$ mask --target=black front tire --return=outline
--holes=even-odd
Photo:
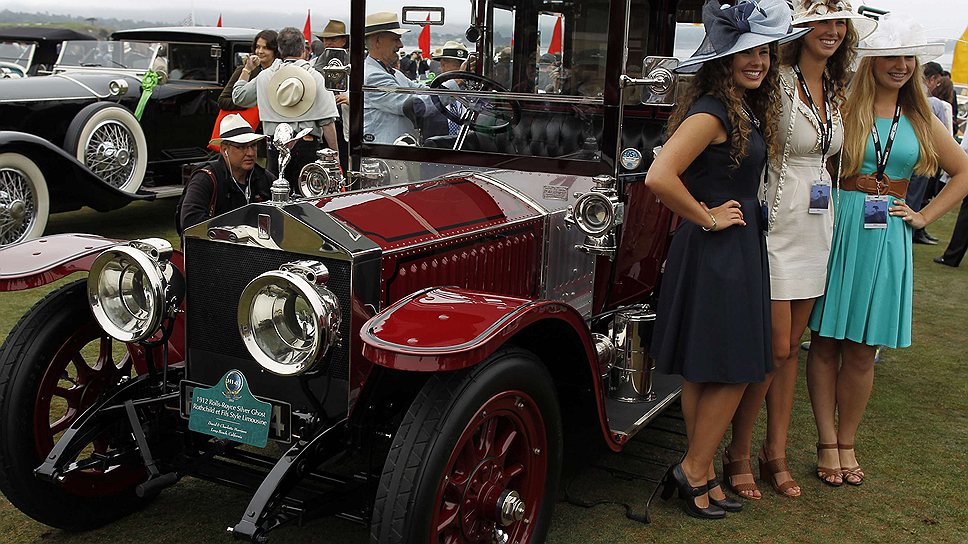
[[[97,527],[140,508],[145,502],[134,495],[134,488],[145,476],[144,466],[138,463],[69,474],[63,483],[53,484],[37,479],[33,473],[53,446],[57,434],[64,429],[122,375],[131,372],[130,357],[116,363],[112,354],[112,341],[100,330],[87,304],[85,280],[80,280],[55,290],[35,305],[15,326],[0,349],[0,491],[15,506],[28,516],[46,525],[67,530],[84,530]],[[95,449],[110,441],[110,437],[99,437],[91,447]],[[97,355],[82,349],[96,342]]]
[[[530,353],[517,349],[503,349],[475,368],[435,375],[426,383],[407,412],[395,436],[385,464],[375,500],[371,526],[371,542],[377,544],[414,544],[461,542],[490,542],[496,527],[508,534],[512,542],[542,543],[549,528],[559,483],[562,451],[561,421],[555,386],[546,368]],[[494,499],[510,489],[519,493],[526,507],[523,520],[505,524],[495,522]]]

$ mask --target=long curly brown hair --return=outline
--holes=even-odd
[[[847,31],[843,41],[836,51],[827,61],[826,70],[833,88],[831,90],[838,104],[843,104],[846,97],[847,86],[849,81],[856,56],[856,48],[858,40],[858,35],[852,23],[848,20]],[[780,63],[786,66],[791,66],[799,61],[803,46],[803,37],[783,45],[780,49]],[[810,25],[798,25],[798,27],[806,27]]]
[[[689,110],[698,99],[705,95],[710,95],[720,100],[726,107],[729,123],[732,128],[730,136],[730,154],[733,159],[733,168],[737,168],[748,153],[748,144],[753,128],[742,109],[742,102],[736,91],[736,85],[732,71],[733,55],[705,62],[688,87],[682,94],[675,109],[668,122],[667,135],[671,136],[685,119]],[[759,88],[747,91],[744,96],[754,114],[762,123],[768,156],[775,156],[780,150],[779,140],[776,120],[780,118],[781,106],[778,73],[778,50],[775,43],[771,43],[769,47],[770,55],[770,66]]]

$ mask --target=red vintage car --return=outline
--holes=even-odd
[[[678,397],[678,378],[651,375],[648,348],[654,300],[674,219],[643,183],[654,149],[660,142],[676,85],[672,70],[676,22],[698,19],[699,1],[597,0],[558,2],[453,0],[434,9],[435,34],[461,37],[478,54],[467,72],[440,74],[429,88],[366,86],[363,68],[366,2],[352,2],[349,77],[352,165],[345,192],[317,194],[341,175],[325,164],[308,167],[301,179],[305,197],[291,200],[284,189],[266,203],[249,205],[186,229],[181,252],[162,239],[119,241],[84,235],[58,235],[0,250],[0,291],[36,287],[80,270],[89,277],[56,290],[28,312],[0,348],[0,490],[12,504],[41,523],[72,530],[96,527],[125,514],[187,475],[253,491],[251,503],[230,526],[233,537],[259,542],[280,525],[335,513],[369,525],[372,543],[542,542],[548,529],[560,478],[564,426],[591,421],[584,432],[616,451]],[[374,101],[402,95],[426,115],[442,114],[459,130],[434,135],[418,121],[392,145],[372,143]],[[546,56],[555,25],[560,25],[560,54]],[[420,8],[404,8],[403,21],[427,21]],[[328,73],[336,83],[342,70],[335,62]]]

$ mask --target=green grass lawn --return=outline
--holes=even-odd
[[[954,221],[954,211],[929,229],[943,240],[939,247],[915,246],[914,345],[909,349],[885,351],[876,370],[874,395],[857,439],[858,456],[868,476],[863,487],[828,488],[813,477],[815,432],[804,381],[800,379],[788,454],[792,471],[803,489],[803,496],[792,500],[779,497],[763,482],[764,500],[747,504],[745,511],[718,522],[702,522],[685,516],[678,502],[653,504],[650,526],[626,519],[621,502],[639,506],[647,499],[645,485],[613,478],[594,479],[595,494],[608,497],[616,502],[586,509],[559,502],[548,542],[560,543],[741,542],[879,542],[968,542],[968,501],[962,488],[968,481],[968,378],[963,367],[968,319],[968,264],[958,270],[931,263],[947,241]],[[249,497],[243,493],[190,478],[167,490],[145,510],[101,530],[75,535],[51,529],[26,518],[0,496],[0,542],[12,544],[40,542],[73,543],[204,543],[225,539],[225,527],[237,523]],[[158,236],[174,239],[172,220],[174,201],[133,205],[111,214],[98,214],[89,210],[53,216],[48,232],[91,232],[123,238]],[[272,542],[311,543],[366,542],[366,529],[338,519],[324,519],[302,528],[289,527],[272,534]],[[51,288],[0,294],[0,338],[4,338],[19,317]]]

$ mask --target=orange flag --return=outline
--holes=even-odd
[[[562,17],[559,15],[555,24],[549,47],[547,53],[552,54],[560,54],[562,50]]]
[[[306,22],[304,28],[304,37],[307,43],[310,44],[312,43],[312,37],[310,17],[310,10],[307,10],[307,17]]]

